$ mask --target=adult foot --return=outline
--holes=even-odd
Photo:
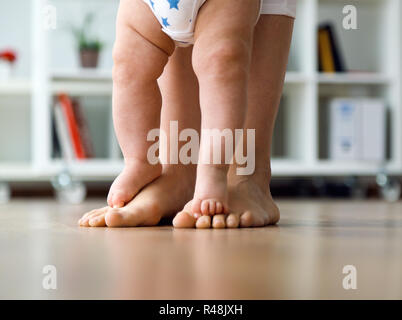
[[[126,160],[124,168],[120,175],[116,178],[111,187],[107,199],[108,205],[112,208],[119,208],[123,207],[135,197],[135,196],[142,188],[161,175],[162,167],[160,164],[152,165],[147,162],[143,162],[138,160]]]
[[[135,198],[125,206],[121,208],[114,208],[106,207],[89,212],[82,217],[79,221],[79,226],[90,227],[123,227],[152,226],[158,224],[161,219],[165,217],[171,217],[191,199],[194,189],[195,171],[187,167],[172,166],[164,171],[161,176],[149,184],[139,192]]]
[[[230,182],[229,193],[230,205],[237,214],[232,215],[226,219],[226,223],[227,227],[233,227],[237,226],[245,228],[248,227],[263,227],[263,226],[276,224],[280,218],[280,212],[271,195],[269,185],[269,179],[263,179],[264,183],[259,183],[252,176],[248,177],[237,177],[228,178]]]

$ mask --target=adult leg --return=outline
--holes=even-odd
[[[260,20],[255,31],[255,37],[249,87],[248,110],[245,129],[255,129],[256,155],[255,172],[249,176],[242,176],[236,175],[236,164],[231,167],[228,175],[230,198],[230,205],[234,211],[240,213],[227,217],[227,227],[259,227],[271,224],[275,224],[279,221],[280,215],[279,210],[272,198],[269,185],[271,178],[271,145],[274,126],[282,92],[293,28],[294,19],[286,16],[276,15],[263,15]]]
[[[209,217],[202,217],[197,220],[187,214],[186,210],[179,213],[174,220],[175,227],[184,228],[190,228],[196,226],[203,228],[214,227],[221,228],[226,226],[232,228],[238,227],[263,226],[269,224],[274,224],[280,219],[279,211],[271,196],[269,186],[271,176],[270,163],[270,153],[273,130],[283,86],[293,27],[294,19],[279,15],[262,15],[254,31],[254,41],[249,84],[247,114],[245,128],[256,130],[256,168],[254,174],[250,176],[236,176],[236,165],[231,166],[228,174],[229,192],[229,205],[235,214],[231,214],[226,218],[221,215],[214,216],[212,222]]]

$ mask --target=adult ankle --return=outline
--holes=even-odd
[[[228,178],[229,184],[234,185],[244,182],[252,182],[255,184],[264,191],[269,191],[269,187],[271,180],[271,172],[270,168],[263,168],[257,169],[250,175],[238,175],[236,174],[236,170],[231,168],[228,174]]]

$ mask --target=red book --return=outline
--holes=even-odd
[[[69,97],[65,94],[59,94],[58,98],[64,114],[67,124],[68,129],[72,143],[75,155],[77,159],[85,159],[86,156],[81,138],[77,121],[75,117],[73,108],[72,103]]]
[[[87,119],[84,113],[83,109],[78,100],[74,99],[73,98],[72,103],[72,104],[76,121],[79,129],[81,140],[86,158],[94,158],[95,154],[93,145],[90,133],[89,126]]]

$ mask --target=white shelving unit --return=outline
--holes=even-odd
[[[274,139],[272,168],[274,176],[374,176],[383,168],[388,174],[402,175],[402,113],[401,84],[402,76],[401,63],[401,4],[399,0],[299,0],[298,10],[283,99]],[[21,69],[8,83],[0,83],[0,181],[49,181],[66,167],[62,160],[52,158],[51,120],[51,108],[53,96],[59,92],[81,97],[81,102],[91,119],[90,128],[95,141],[96,159],[69,164],[69,169],[73,175],[82,180],[111,180],[123,169],[119,150],[113,134],[111,118],[111,47],[114,34],[114,18],[118,4],[117,0],[88,1],[72,0],[33,0],[28,3],[23,0],[0,3],[0,20],[15,13],[9,10],[20,10],[21,20],[14,22],[19,31],[17,38],[3,36],[7,31],[0,30],[0,46],[15,47],[21,51]],[[390,142],[388,148],[389,157],[385,163],[355,162],[339,162],[329,160],[325,153],[327,123],[321,119],[330,97],[362,95],[380,97],[386,101],[389,114]],[[108,40],[103,59],[99,70],[83,70],[79,68],[71,38],[63,27],[63,22],[72,17],[78,22],[88,8],[100,12],[107,12],[106,17],[102,17],[99,29]],[[317,73],[316,35],[318,23],[329,20],[333,22],[349,69],[361,70],[361,72],[328,75]],[[42,8],[48,4],[55,5],[61,25],[55,30],[42,30]],[[342,7],[348,4],[356,5],[358,15],[358,30],[343,30],[342,25]],[[62,66],[61,59],[69,64]],[[13,23],[9,18],[7,23]]]

